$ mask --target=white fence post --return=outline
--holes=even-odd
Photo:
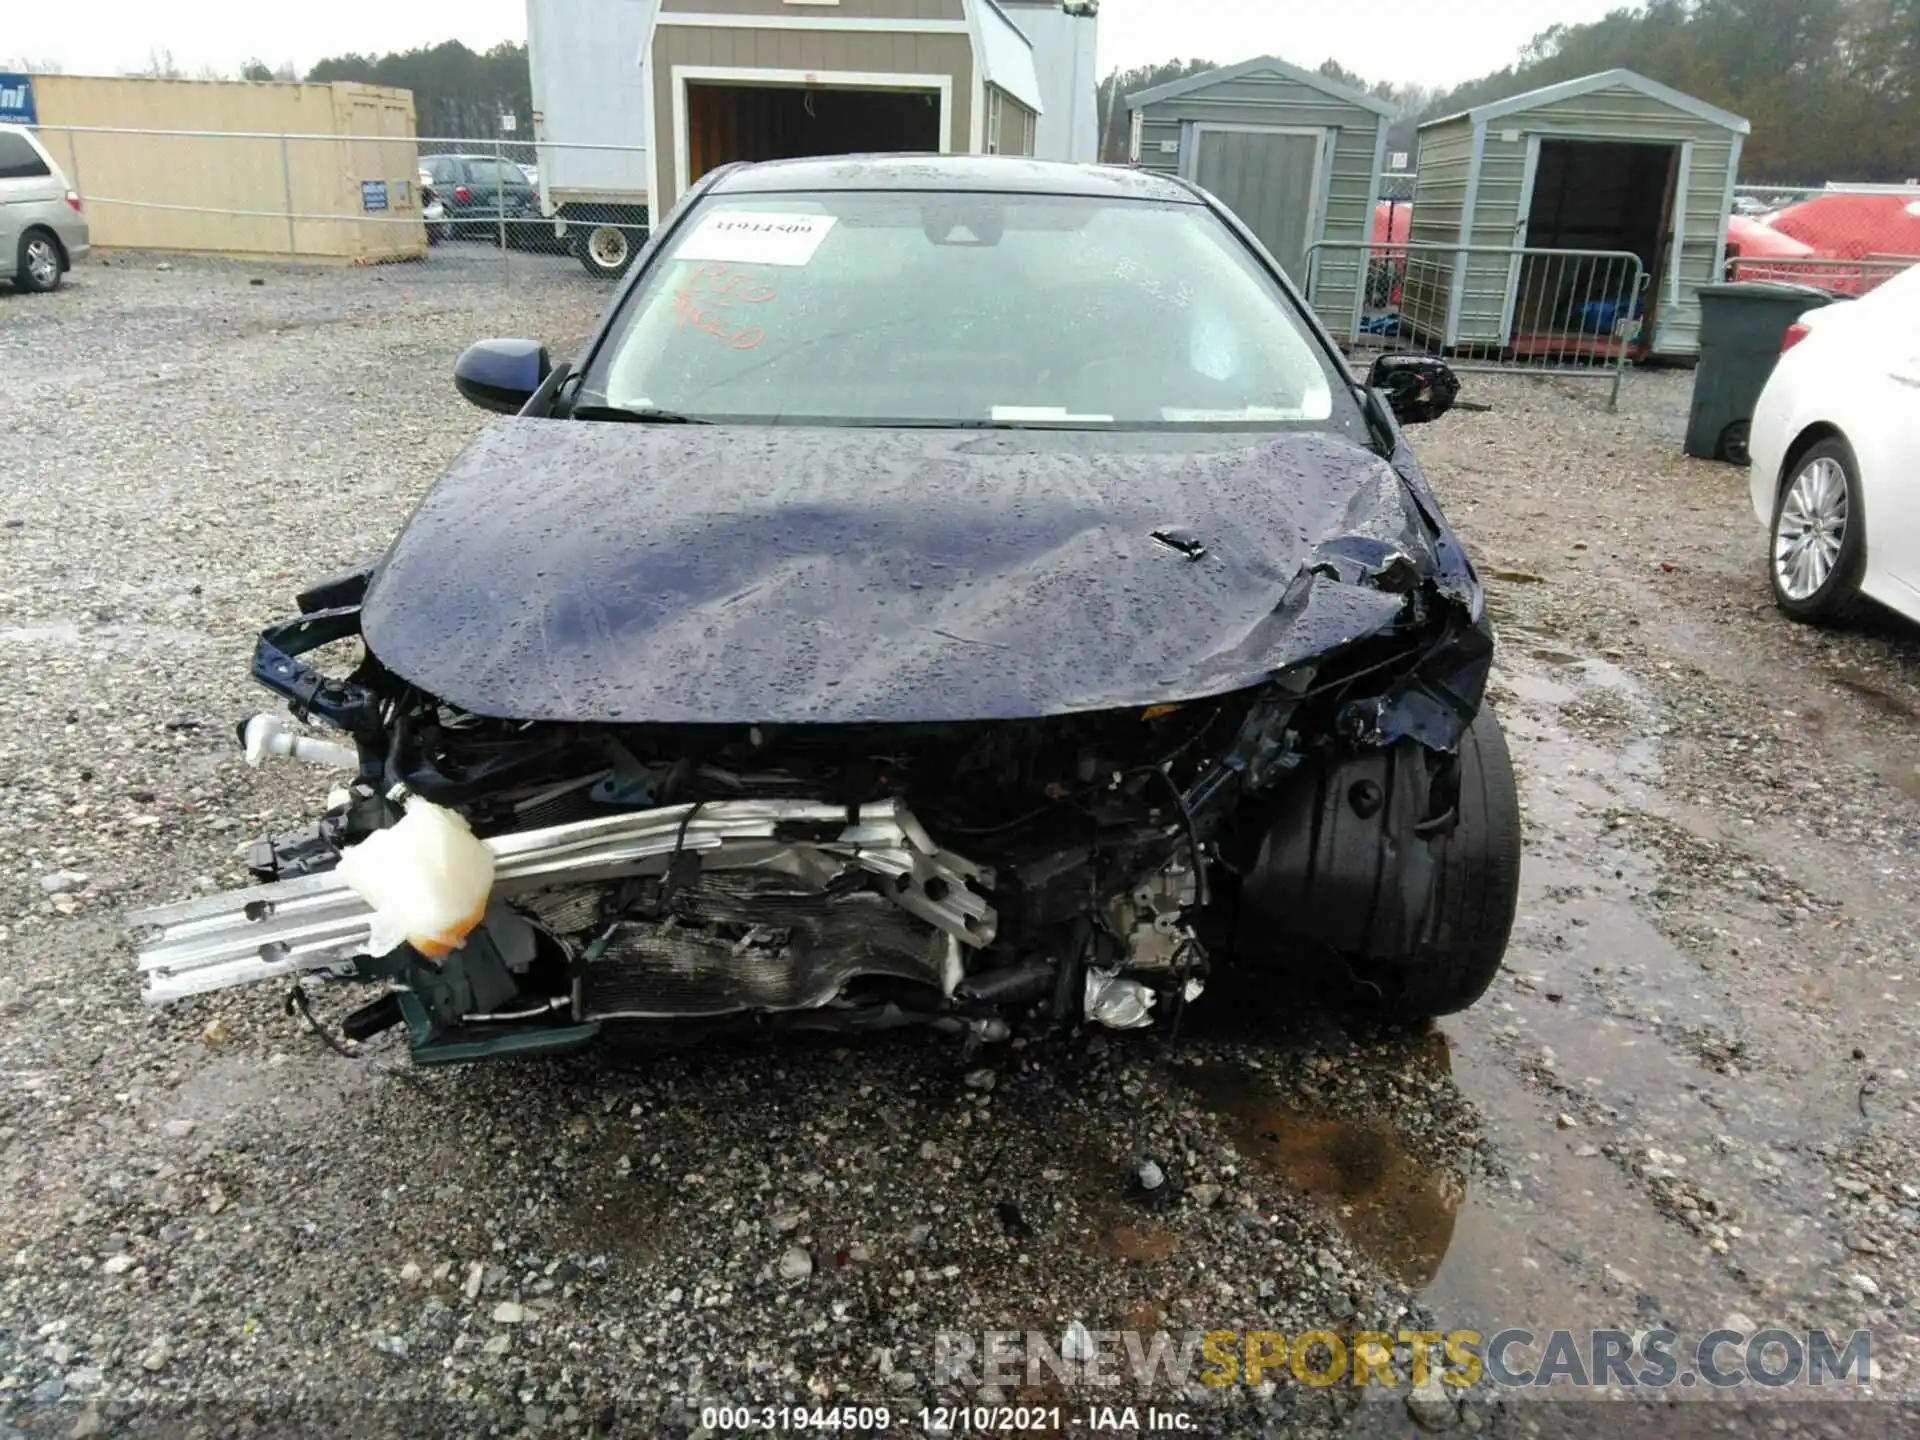
[[[283,184],[283,198],[287,228],[287,245],[289,258],[297,258],[296,222],[288,135],[282,133],[279,138],[279,145]]]

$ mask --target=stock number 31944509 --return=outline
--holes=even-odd
[[[890,1431],[895,1417],[888,1407],[863,1405],[821,1406],[773,1405],[704,1406],[701,1411],[701,1428],[708,1433],[794,1432],[811,1431],[834,1432],[854,1436]]]
[[[1022,1435],[1057,1433],[1063,1428],[1064,1416],[1060,1407],[998,1406],[935,1406],[897,1415],[885,1406],[847,1405],[832,1407],[732,1405],[702,1407],[701,1428],[711,1433],[830,1431],[856,1436],[877,1434],[891,1430],[895,1420],[916,1422],[912,1428],[925,1435],[993,1434]]]

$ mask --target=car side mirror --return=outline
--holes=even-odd
[[[1437,419],[1452,407],[1459,395],[1460,381],[1447,361],[1435,357],[1392,353],[1377,358],[1370,369],[1366,385],[1383,393],[1396,419],[1403,425],[1426,423]]]
[[[469,346],[457,360],[454,370],[454,386],[465,399],[482,409],[507,414],[518,413],[553,370],[547,348],[535,341],[522,339],[488,339]]]

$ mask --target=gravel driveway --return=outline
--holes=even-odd
[[[922,1038],[850,1046],[780,1043],[413,1073],[390,1036],[353,1061],[326,1052],[266,988],[146,1011],[120,918],[129,909],[244,881],[244,841],[316,810],[325,778],[289,764],[247,770],[231,727],[267,701],[244,674],[253,632],[288,609],[294,584],[378,553],[433,475],[486,420],[452,394],[452,360],[482,334],[534,334],[564,353],[584,337],[608,291],[562,271],[517,285],[130,259],[85,268],[54,298],[0,295],[0,1034],[0,1416],[55,1434],[143,1430],[166,1418],[230,1434],[248,1417],[265,1433],[691,1433],[702,1401],[889,1402],[901,1419],[939,1398],[1081,1404],[1048,1385],[988,1394],[936,1383],[931,1337],[961,1331],[1597,1328],[1872,1330],[1876,1394],[1912,1395],[1920,1272],[1920,1113],[1914,1008],[1920,997],[1920,644],[1904,627],[1808,632],[1772,611],[1741,471],[1678,459],[1688,376],[1634,375],[1616,417],[1598,385],[1472,378],[1464,411],[1416,437],[1438,491],[1487,576],[1504,643],[1494,696],[1519,762],[1527,813],[1525,895],[1507,972],[1481,1007],[1424,1033],[1367,1033],[1206,997],[1176,1048],[1103,1036],[962,1054]],[[1285,1383],[1171,1396],[1207,1434],[1392,1435],[1420,1427],[1486,1433],[1693,1433],[1658,1405],[1575,1407],[1517,1394],[1367,1395]],[[1774,1406],[1774,1433],[1862,1433],[1867,1410]]]

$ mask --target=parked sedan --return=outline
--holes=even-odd
[[[1782,355],[1757,405],[1750,438],[1752,503],[1757,516],[1770,527],[1769,571],[1776,602],[1788,616],[1807,623],[1841,619],[1862,596],[1920,622],[1920,392],[1920,267],[1916,265],[1861,298],[1810,312],[1789,330]]]
[[[538,194],[517,165],[489,155],[440,155],[427,158],[421,165],[444,212],[447,234],[497,239],[503,220],[507,228],[508,243],[523,243],[541,227],[531,224],[540,220]]]
[[[0,126],[0,280],[10,280],[18,291],[49,293],[59,287],[64,274],[90,253],[90,232],[80,197],[32,131],[18,126]]]
[[[1458,386],[1443,361],[1390,356],[1362,386],[1277,264],[1235,217],[1184,180],[1007,158],[906,156],[726,166],[694,186],[576,361],[556,367],[534,341],[483,341],[461,357],[454,383],[473,402],[508,414],[452,462],[379,561],[310,586],[255,646],[252,675],[331,739],[263,713],[241,727],[246,752],[340,767],[341,789],[313,829],[255,845],[257,887],[136,915],[150,1001],[315,971],[375,987],[343,1026],[355,1038],[403,1023],[420,1063],[564,1050],[615,1032],[926,1027],[972,1046],[1051,1026],[1170,1027],[1226,965],[1291,1006],[1311,996],[1410,1021],[1470,1006],[1496,976],[1515,911],[1520,840],[1512,765],[1484,693],[1494,646],[1480,585],[1400,430],[1451,405]],[[327,674],[313,660],[340,641],[362,652],[351,673]]]

